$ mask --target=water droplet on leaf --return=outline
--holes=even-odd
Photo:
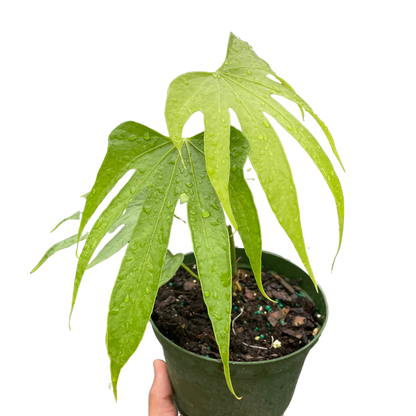
[[[203,209],[201,212],[202,217],[206,218],[210,216],[211,215],[210,211]]]
[[[216,320],[221,321],[223,318],[223,316],[219,313],[216,311],[211,311],[210,315],[214,317]]]

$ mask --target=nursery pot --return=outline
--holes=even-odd
[[[310,298],[317,306],[323,319],[319,333],[312,341],[297,351],[280,358],[257,362],[230,362],[231,379],[237,396],[242,396],[242,400],[237,400],[228,390],[225,380],[222,363],[215,359],[207,358],[184,349],[175,344],[161,334],[155,324],[151,321],[154,332],[163,348],[169,375],[173,388],[175,403],[180,413],[185,416],[281,416],[288,407],[294,392],[298,378],[307,355],[311,349],[317,342],[326,324],[328,317],[328,309],[325,296],[320,286],[318,294],[311,280],[305,272],[293,263],[277,255],[263,251],[262,264],[266,265],[273,271],[290,279],[297,278],[303,278],[298,284],[302,290],[302,294]],[[241,256],[238,267],[250,269],[250,263],[243,249],[237,247],[236,252],[237,258]],[[188,253],[185,257],[184,263],[192,263],[196,261],[193,253]]]

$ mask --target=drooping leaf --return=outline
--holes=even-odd
[[[293,101],[310,113],[318,122],[326,135],[336,156],[339,158],[329,131],[308,105],[296,94],[290,85],[277,76],[267,63],[256,55],[249,45],[231,34],[225,63],[215,73],[199,72],[187,73],[176,78],[170,85],[166,101],[165,116],[172,140],[179,149],[183,145],[182,131],[185,124],[193,113],[200,111],[204,114],[205,133],[204,148],[208,172],[213,185],[230,219],[233,219],[229,212],[230,202],[227,194],[229,181],[228,170],[230,165],[229,154],[229,107],[234,110],[240,122],[243,133],[250,143],[249,157],[268,199],[269,203],[279,222],[291,240],[311,277],[315,281],[306,250],[302,230],[297,195],[290,167],[281,142],[265,114],[269,114],[273,118],[300,143],[320,170],[333,193],[337,206],[339,222],[339,247],[342,240],[344,211],[344,205],[341,187],[331,163],[314,137],[303,125],[271,96],[280,95]],[[279,82],[269,79],[267,75],[274,75]]]
[[[107,154],[99,171],[94,185],[87,198],[86,206],[81,219],[80,231],[84,227],[99,205],[121,177],[130,169],[135,169],[134,174],[105,209],[94,224],[90,232],[79,258],[75,279],[70,318],[72,313],[81,281],[92,255],[102,239],[111,227],[138,194],[142,191],[159,175],[163,176],[163,169],[171,158],[175,151],[170,140],[160,135],[156,132],[142,125],[132,122],[128,122],[120,125],[110,134]],[[142,213],[147,210],[144,205]]]
[[[188,195],[188,210],[196,204],[196,209],[201,218],[189,219],[202,225],[207,235],[212,236],[211,248],[218,259],[210,267],[202,260],[201,270],[205,277],[204,290],[215,287],[219,301],[209,305],[210,316],[223,361],[227,383],[232,391],[228,365],[228,356],[231,301],[230,290],[231,274],[228,236],[224,241],[225,218],[219,202],[207,176],[204,158],[194,149],[199,155],[198,164],[193,163],[187,145],[180,153],[171,140],[140,124],[128,122],[117,127],[110,135],[108,151],[93,187],[87,198],[86,207],[82,217],[80,231],[86,224],[88,219],[121,177],[131,168],[135,171],[127,183],[103,211],[92,227],[79,258],[75,279],[71,315],[81,281],[90,260],[99,243],[110,229],[115,229],[117,220],[140,192],[147,188],[148,193],[132,234],[111,296],[107,327],[107,346],[110,359],[114,393],[117,397],[117,382],[121,369],[139,345],[152,311],[158,287],[175,266],[164,267],[171,226],[176,204],[183,193]],[[201,249],[194,240],[195,253],[200,259]],[[198,239],[195,226],[188,221],[194,236]],[[203,134],[189,140],[190,145],[194,140],[203,140]],[[201,205],[202,201],[209,202],[212,206]],[[216,245],[219,237],[222,241],[221,246]],[[209,209],[219,211],[210,215]],[[195,201],[197,189],[199,198]],[[229,303],[229,308],[225,307],[225,302]],[[215,298],[213,293],[210,303]],[[174,262],[179,261],[179,255]]]
[[[81,211],[78,211],[72,215],[60,221],[51,231],[51,233],[57,229],[61,224],[69,220],[79,220],[81,215]]]
[[[257,211],[251,191],[245,179],[243,170],[245,165],[250,148],[250,146],[247,140],[240,131],[232,127],[230,134],[231,170],[229,185],[229,189],[230,201],[234,216],[239,228],[238,231],[242,241],[258,286],[261,293],[268,299],[273,302],[265,292],[262,284],[261,275],[262,243],[261,236],[260,223]]]

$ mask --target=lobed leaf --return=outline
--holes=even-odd
[[[133,200],[146,188],[148,192],[130,238],[111,296],[106,340],[110,361],[114,393],[117,399],[117,382],[122,368],[139,345],[151,314],[159,285],[169,280],[183,260],[183,255],[166,254],[175,207],[181,196],[183,202],[188,201],[188,208],[200,213],[200,218],[190,218],[189,226],[192,231],[196,256],[200,264],[200,276],[205,290],[213,290],[212,298],[208,300],[208,309],[223,362],[227,384],[232,392],[228,359],[231,301],[231,276],[229,243],[225,225],[225,218],[219,201],[207,175],[204,157],[191,145],[195,141],[203,145],[203,133],[190,139],[180,152],[169,139],[149,129],[136,123],[130,122],[121,125],[110,135],[108,151],[100,171],[105,173],[97,175],[97,179],[87,198],[91,214],[111,188],[105,184],[115,184],[126,168],[135,170],[129,181],[104,210],[91,229],[79,258],[75,279],[71,315],[83,275],[95,250],[105,234],[127,221],[134,223],[133,207],[129,210]],[[203,260],[197,230],[200,225],[204,227],[206,237],[203,244],[208,244],[214,256],[218,257],[215,262]],[[119,148],[123,149],[123,141],[135,142],[140,150],[133,149],[130,142],[126,145],[131,151],[128,159],[121,153],[122,164],[119,159]],[[113,243],[113,248],[121,243]],[[217,298],[219,302],[210,303]],[[114,140],[121,142],[113,145]],[[112,170],[111,160],[115,166]]]
[[[87,198],[86,209],[89,202],[91,206],[95,206],[102,196],[104,189],[108,190],[100,181],[104,181],[115,184],[113,176],[118,178],[121,164],[118,159],[119,148],[123,148],[122,141],[129,142],[126,147],[131,148],[130,159],[125,158],[129,156],[122,156],[124,166],[135,169],[135,173],[102,213],[93,226],[89,234],[78,261],[70,317],[72,313],[81,281],[90,260],[97,246],[113,224],[130,204],[135,197],[148,186],[156,175],[162,175],[163,169],[171,158],[174,148],[170,142],[165,138],[137,123],[128,122],[121,125],[115,129],[116,133],[110,135],[108,151],[103,163],[107,170],[105,175],[98,175],[95,183]],[[135,151],[131,147],[132,141],[137,141],[140,151]],[[85,214],[85,210],[81,220],[81,229]],[[111,159],[114,163],[114,170],[111,169]],[[99,172],[104,171],[102,166]],[[117,142],[112,146],[112,142]]]
[[[229,108],[233,109],[238,117],[243,133],[250,143],[250,159],[268,199],[269,203],[279,222],[291,240],[311,277],[315,281],[306,250],[302,230],[297,195],[290,167],[280,140],[265,115],[266,113],[273,117],[302,145],[324,176],[336,201],[339,223],[339,249],[342,239],[344,215],[344,202],[339,181],[329,160],[318,143],[309,131],[271,96],[279,95],[291,100],[310,113],[320,125],[328,139],[335,155],[339,159],[332,137],[328,129],[307,104],[297,95],[289,84],[277,76],[267,63],[256,55],[249,45],[231,34],[225,62],[215,73],[200,72],[188,73],[177,77],[169,86],[165,110],[165,115],[170,135],[176,146],[180,148],[183,143],[182,132],[184,125],[191,115],[200,110],[204,116],[205,131],[204,146],[208,174],[229,218],[230,198],[225,194],[228,189],[229,176],[224,174],[230,164],[228,151],[229,147]],[[267,75],[274,75],[279,82],[269,79]],[[235,218],[233,226],[238,229]]]

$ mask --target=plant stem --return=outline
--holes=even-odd
[[[198,280],[200,280],[198,275],[196,274],[183,263],[180,265],[189,273],[195,278]]]
[[[236,258],[235,253],[235,246],[237,243],[236,238],[233,234],[233,228],[229,222],[227,224],[228,231],[228,235],[230,236],[231,257],[231,265],[232,269],[233,281],[237,276],[237,265],[235,261]]]

